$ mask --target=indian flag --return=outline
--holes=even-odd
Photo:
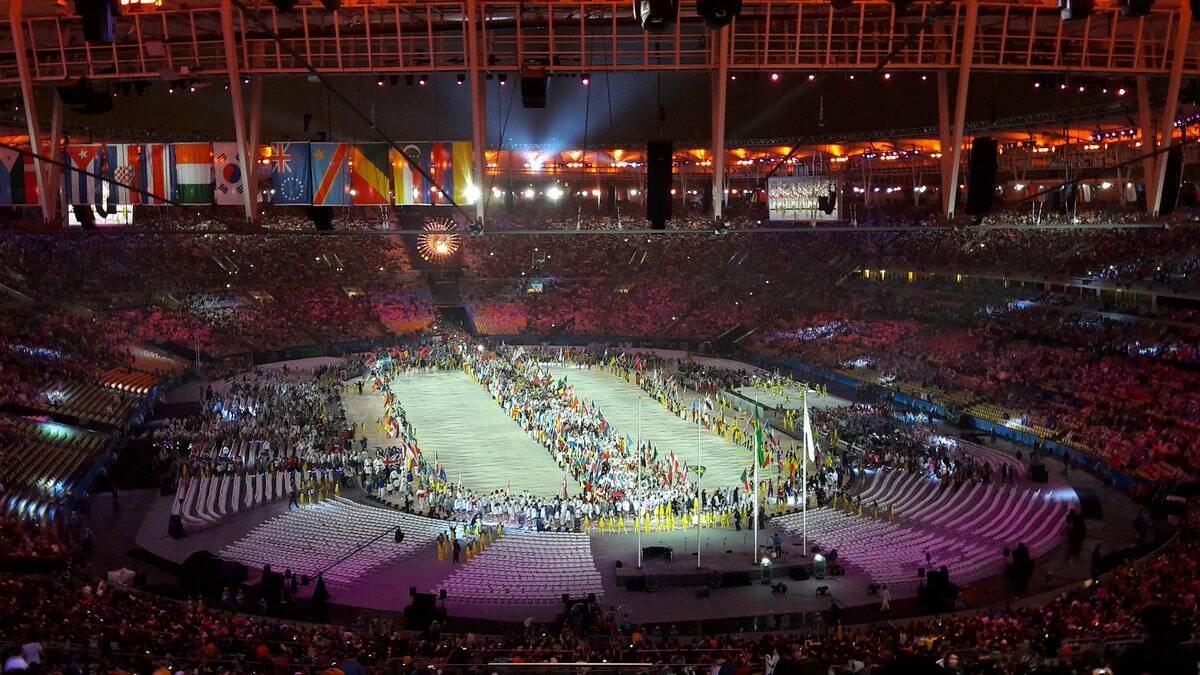
[[[182,204],[212,204],[214,197],[213,166],[213,152],[211,143],[176,143],[172,147],[176,181],[176,201]]]

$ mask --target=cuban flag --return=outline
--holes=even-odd
[[[73,205],[91,205],[100,203],[102,192],[102,182],[100,178],[86,174],[85,171],[97,175],[102,175],[102,163],[105,159],[105,146],[98,144],[89,144],[85,145],[71,145],[66,148],[66,162],[69,166],[64,179],[64,186],[67,202]]]

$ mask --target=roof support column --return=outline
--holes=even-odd
[[[481,73],[480,40],[478,26],[480,9],[477,0],[467,0],[467,30],[469,75],[471,87],[472,139],[473,182],[475,187],[475,216],[480,221],[484,220],[486,200],[484,191],[486,171],[485,156],[486,134],[485,81]]]
[[[248,183],[247,191],[251,196],[252,214],[250,219],[253,224],[261,219],[261,212],[258,206],[260,191],[258,180],[258,167],[257,160],[261,137],[262,99],[264,84],[264,77],[260,75],[253,78],[250,85],[249,106],[249,122],[247,152],[243,162]],[[262,53],[256,51],[252,57],[254,66],[262,66]]]
[[[966,108],[968,98],[969,82],[978,15],[978,0],[966,0],[967,10],[962,41],[962,51],[960,55],[959,74],[957,85],[955,114],[951,140],[952,144],[951,151],[952,155],[945,214],[948,219],[954,217],[956,210],[961,159],[964,136]]]
[[[712,199],[713,217],[716,222],[722,218],[725,197],[724,182],[726,151],[725,146],[725,135],[727,100],[729,54],[732,26],[725,26],[714,33],[715,41],[716,70],[713,75],[712,90],[712,150],[713,154]]]
[[[40,152],[41,147],[33,80],[29,65],[26,42],[25,25],[22,19],[23,0],[10,0],[9,18],[24,109],[30,146],[35,155]],[[48,193],[42,160],[33,158],[39,205],[43,219],[48,224],[53,216],[52,210],[49,206],[52,197]]]
[[[952,156],[951,148],[952,142],[949,108],[949,92],[948,73],[941,69],[936,76],[938,104],[938,134],[941,156],[939,160],[940,172],[939,171],[942,211],[944,215],[950,210],[949,200],[951,192],[949,179]]]
[[[234,36],[233,5],[231,0],[222,0],[220,8],[226,67],[229,80],[229,87],[241,173],[242,197],[246,220],[253,221],[256,216],[256,197],[252,193],[254,186],[249,174],[252,169],[250,163],[252,156],[248,142],[242,90],[242,83],[238,58],[239,53]]]
[[[62,183],[63,175],[62,168],[53,164],[48,164],[44,169],[43,186],[47,192],[46,205],[51,213],[48,219],[53,220],[65,213],[65,206],[62,202]],[[55,92],[53,102],[49,146],[45,156],[57,158],[64,156],[59,147],[64,144],[64,119],[65,105],[61,97]]]
[[[1156,146],[1156,134],[1153,123],[1153,116],[1150,101],[1150,92],[1149,77],[1145,75],[1139,75],[1136,80],[1138,111],[1139,116],[1138,121],[1142,139],[1142,153],[1149,155],[1142,160],[1145,202],[1145,209],[1147,213],[1152,212],[1156,203],[1155,198],[1157,183],[1155,179],[1156,169],[1156,157],[1152,154]]]
[[[1162,211],[1168,153],[1174,139],[1174,123],[1177,112],[1183,69],[1191,26],[1192,14],[1190,2],[1180,2],[1172,50],[1172,58],[1168,82],[1167,96],[1160,122],[1162,126],[1161,152],[1157,157],[1157,169],[1155,177],[1155,194],[1152,213],[1156,216]]]

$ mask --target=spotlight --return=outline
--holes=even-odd
[[[418,79],[418,83],[420,86],[424,86],[427,84],[428,80],[427,76],[423,74],[421,75],[420,75]]]
[[[1091,15],[1094,5],[1094,0],[1058,0],[1058,5],[1061,20],[1066,21],[1082,20]]]
[[[892,76],[891,73],[884,73],[883,78],[886,80],[890,80]]]
[[[248,76],[243,76],[242,79],[242,84],[245,85],[249,85],[251,80],[252,79]]]
[[[507,83],[507,74],[499,74],[497,77],[500,86],[505,86]]]
[[[466,75],[461,73],[456,75],[456,84],[461,85],[465,83],[466,79]]]
[[[815,74],[809,74],[807,77],[808,81],[813,81],[815,78]]]
[[[742,5],[742,0],[697,0],[697,13],[710,29],[719,29],[731,23],[734,18],[741,13]]]
[[[678,11],[677,0],[634,0],[634,14],[645,32],[652,33],[663,33],[673,24]]]
[[[590,75],[587,73],[581,73],[580,77],[582,85],[586,86],[590,85]]]
[[[1041,85],[1039,81],[1035,81],[1033,84],[1033,86],[1035,89],[1040,88]]]
[[[772,72],[769,77],[770,77],[770,81],[774,83],[779,81],[780,79],[780,74],[777,72]]]
[[[377,86],[379,87],[383,87],[385,83],[385,77],[381,75],[377,77]]]
[[[1120,12],[1123,17],[1132,18],[1146,16],[1149,14],[1154,4],[1154,0],[1121,0],[1119,4]]]
[[[1117,91],[1117,96],[1124,96],[1127,92],[1127,91],[1124,87],[1120,87]]]

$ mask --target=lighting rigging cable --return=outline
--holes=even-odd
[[[177,206],[187,206],[172,199],[154,193],[133,185],[127,184],[102,174],[73,166],[64,161],[40,154],[16,145],[0,142],[0,147],[9,150],[16,152],[21,155],[28,156],[43,162],[53,165],[71,172],[97,179],[114,186],[125,189],[161,202],[166,205]]]
[[[364,113],[339,89],[331,84],[322,73],[315,68],[309,61],[287,42],[265,21],[257,11],[249,8],[243,0],[230,0],[233,6],[239,9],[261,30],[265,32],[276,45],[284,51],[303,69],[312,77],[317,78],[330,94],[338,100],[344,108],[367,124],[370,129],[402,157],[406,164],[421,175],[431,187],[443,196],[448,205],[452,207],[469,223],[474,219],[442,187],[425,168],[404,153],[398,143],[385,132],[372,117]]]
[[[499,94],[496,98],[497,106],[497,117],[500,122],[497,155],[497,163],[499,164],[501,158],[506,137],[506,130],[511,114],[516,94],[516,87],[496,87],[500,90],[509,89],[509,97],[507,109],[502,116],[500,111],[501,101]],[[496,178],[494,174],[490,179],[488,188],[483,191],[485,221],[494,189]]]
[[[867,79],[883,72],[887,65],[906,49],[939,18],[953,6],[953,0],[944,0],[931,11],[927,13],[924,19],[904,37],[902,41],[881,59],[862,81],[839,98],[843,103],[853,98],[849,95],[854,93],[868,84]],[[801,146],[797,145],[792,147],[786,155],[777,162],[761,180],[764,182],[772,176],[799,151]],[[776,105],[780,105],[786,102],[794,96],[798,96],[805,89],[815,85],[816,80],[811,80],[804,83],[799,90]]]

